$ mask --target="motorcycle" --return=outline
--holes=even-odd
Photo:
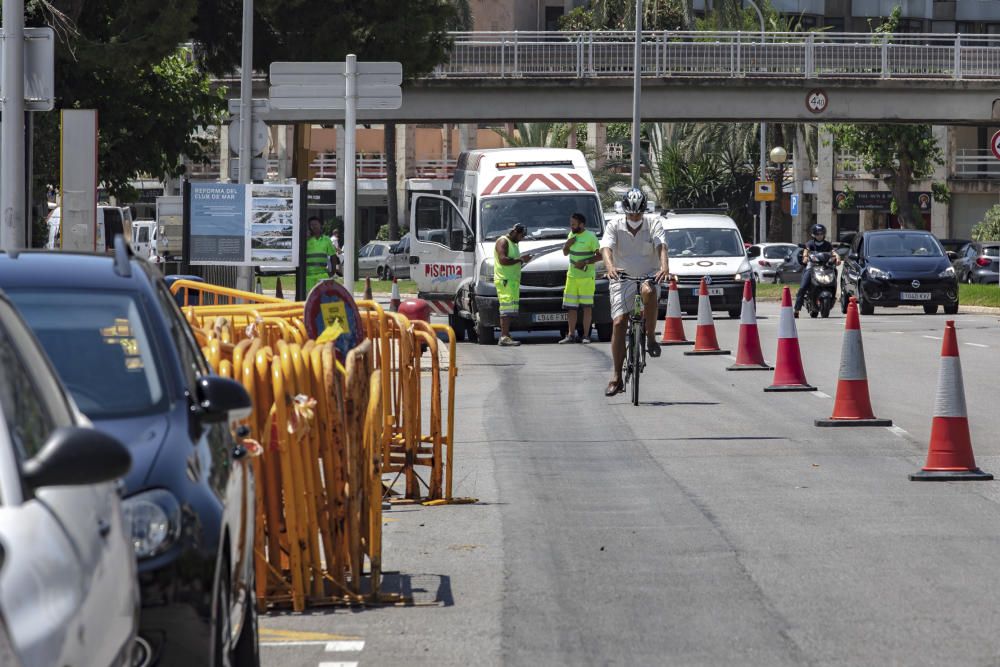
[[[811,318],[821,316],[827,319],[836,300],[837,261],[835,253],[829,252],[814,252],[809,255],[808,263],[812,270],[809,288],[804,304]]]

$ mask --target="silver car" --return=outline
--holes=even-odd
[[[54,665],[123,666],[131,665],[139,614],[139,595],[131,535],[126,534],[115,480],[126,473],[132,464],[129,452],[118,440],[93,429],[60,384],[43,352],[9,301],[0,294],[0,446],[0,663],[31,667],[49,667]]]
[[[382,279],[384,274],[384,269],[392,242],[375,240],[368,243],[362,247],[358,253],[358,258],[357,265],[359,278],[369,277]]]

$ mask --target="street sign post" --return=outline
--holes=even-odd
[[[344,135],[344,169],[346,173],[344,196],[344,285],[353,292],[355,273],[356,231],[356,166],[356,127],[358,110],[397,109],[402,106],[402,65],[398,62],[358,62],[355,55],[351,54],[342,62],[277,62],[271,64],[269,74],[270,81],[269,100],[271,108],[278,110],[345,110]]]
[[[993,134],[991,141],[991,150],[995,158],[1000,159],[1000,131]]]

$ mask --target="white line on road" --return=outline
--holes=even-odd
[[[942,338],[940,337],[928,335],[923,335],[922,337],[927,339],[936,340],[942,340]]]
[[[359,662],[353,661],[349,662],[323,662],[319,663],[319,667],[357,667],[358,663]]]
[[[821,391],[816,391],[814,392],[810,392],[810,394],[817,398],[824,399],[828,399],[832,398],[831,396]]]
[[[330,643],[328,640],[317,640],[313,641],[260,641],[258,646],[265,647],[279,647],[324,646]]]
[[[903,331],[894,331],[891,333],[896,334],[905,334],[905,332]]]
[[[897,426],[886,427],[888,431],[899,437],[906,437],[909,435],[907,431]]]
[[[966,342],[965,345],[982,348],[986,348],[990,347],[988,345],[969,342]]]
[[[325,652],[359,652],[364,649],[365,643],[362,639],[357,641],[332,641],[326,643]]]

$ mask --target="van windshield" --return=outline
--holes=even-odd
[[[666,230],[666,234],[670,257],[690,258],[699,257],[732,257],[741,256],[745,254],[739,233],[735,229],[719,228],[687,228]]]
[[[554,239],[565,239],[568,233],[572,213],[582,213],[586,219],[586,228],[600,236],[603,228],[603,215],[599,206],[599,200],[592,194],[568,194],[556,194],[522,195],[490,198],[482,200],[480,207],[480,234],[483,241],[495,240],[507,233],[514,224],[521,223],[527,228],[527,240]]]

